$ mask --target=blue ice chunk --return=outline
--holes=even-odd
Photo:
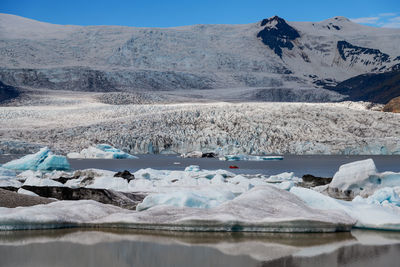
[[[4,168],[18,170],[37,170],[37,168],[46,158],[50,152],[50,151],[47,147],[43,147],[45,148],[40,149],[38,153],[32,154],[27,155],[19,159],[13,160],[1,166]]]
[[[34,170],[32,171],[41,170],[69,170],[70,166],[66,158],[67,157],[54,155],[46,146],[34,154],[27,155],[19,159],[13,160],[1,166],[4,168],[16,170]]]
[[[107,144],[99,144],[95,146],[97,147],[96,148],[101,150],[105,152],[109,152],[113,153],[113,158],[116,159],[134,159],[138,158],[125,152],[121,150],[113,147]]]
[[[50,154],[42,163],[41,162],[37,168],[37,170],[45,171],[62,170],[68,170],[70,169],[70,165],[66,157],[64,156],[54,155]]]

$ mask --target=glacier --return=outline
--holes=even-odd
[[[89,148],[83,149],[80,153],[72,152],[67,154],[68,159],[69,158],[94,158],[115,159],[137,159],[138,157],[129,154],[121,150],[111,146],[107,144],[97,144],[94,148],[94,146],[87,147]]]
[[[2,168],[17,170],[38,170],[42,171],[63,170],[69,170],[70,166],[67,158],[63,156],[55,155],[51,152],[49,148],[45,147],[34,154],[27,155],[19,159],[13,160],[2,165]]]

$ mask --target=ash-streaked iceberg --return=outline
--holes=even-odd
[[[190,231],[247,231],[270,232],[322,232],[349,231],[355,223],[354,219],[342,211],[332,210],[326,211],[312,208],[295,195],[271,186],[258,186],[233,199],[212,208],[177,207],[161,205],[153,207],[143,211],[133,211],[99,203],[94,201],[59,201],[48,204],[29,207],[21,207],[12,209],[6,208],[0,208],[0,230],[23,229],[41,229],[75,227],[83,226],[88,227],[116,227],[142,229]]]
[[[64,156],[55,155],[51,152],[49,148],[45,147],[40,149],[38,153],[27,155],[19,159],[13,160],[2,165],[3,169],[4,168],[15,170],[38,170],[42,171],[65,170],[70,170],[70,165],[66,157]]]
[[[108,144],[99,144],[94,147],[95,146],[91,146],[86,149],[84,149],[79,153],[74,152],[66,154],[68,158],[82,158],[103,159],[137,159],[138,157],[129,154]]]

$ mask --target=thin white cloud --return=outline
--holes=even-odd
[[[396,13],[382,13],[376,16],[366,17],[357,18],[349,19],[352,21],[356,23],[362,24],[366,24],[378,27],[391,28],[400,28],[400,16]]]
[[[356,23],[367,24],[377,24],[380,18],[378,17],[360,17],[362,18],[357,18],[349,19],[352,21]]]
[[[382,17],[392,17],[397,15],[397,13],[381,13],[377,16]]]
[[[382,24],[381,28],[382,27],[387,28],[400,28],[400,22],[388,22],[390,23],[386,23]]]
[[[391,22],[400,22],[400,16],[395,17],[391,18],[388,20]]]

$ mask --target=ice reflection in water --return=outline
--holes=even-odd
[[[0,232],[0,266],[144,266],[275,266],[396,266],[400,257],[400,233],[395,232],[355,231],[348,233],[320,234],[216,233],[189,233],[118,230],[81,230],[66,229],[62,230]]]

